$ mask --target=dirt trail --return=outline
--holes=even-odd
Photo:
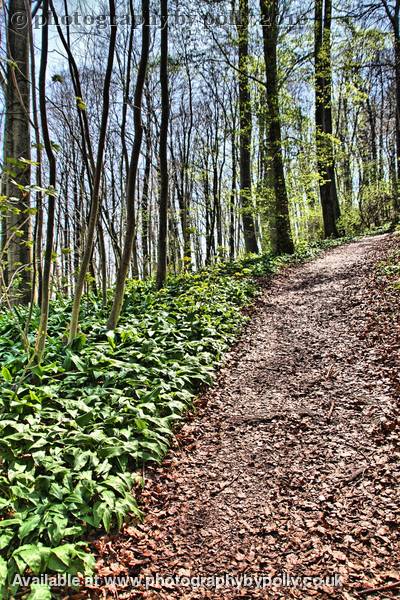
[[[206,394],[207,403],[196,417],[184,426],[163,466],[150,472],[143,497],[147,518],[142,526],[128,527],[124,535],[100,542],[99,574],[156,574],[167,576],[256,575],[279,576],[285,573],[293,577],[340,575],[342,587],[319,586],[306,589],[279,586],[258,589],[225,587],[218,590],[171,585],[153,586],[148,591],[124,587],[103,589],[103,597],[168,599],[173,598],[358,598],[357,589],[392,584],[399,578],[400,545],[396,525],[399,503],[397,434],[382,431],[381,421],[392,413],[394,402],[390,371],[381,364],[376,340],[372,345],[368,329],[374,311],[373,266],[396,243],[391,236],[380,236],[333,249],[313,262],[280,273],[263,293],[252,318],[235,349],[230,353],[214,388]],[[390,598],[396,596],[396,588],[372,597]]]

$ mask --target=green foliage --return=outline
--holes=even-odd
[[[132,281],[128,283],[123,315],[119,327],[112,333],[104,327],[109,308],[93,295],[85,298],[80,334],[72,348],[65,348],[63,339],[70,315],[71,301],[61,298],[51,304],[46,362],[39,366],[31,364],[19,336],[26,317],[25,309],[0,314],[0,547],[5,560],[0,561],[0,588],[9,590],[15,574],[52,572],[67,573],[91,573],[93,560],[82,541],[93,530],[117,531],[129,516],[141,517],[132,490],[142,479],[136,474],[145,462],[161,461],[167,450],[176,424],[190,407],[201,387],[211,383],[214,371],[245,320],[241,310],[257,292],[256,277],[270,274],[286,263],[312,258],[322,245],[303,246],[294,255],[275,258],[271,255],[249,256],[233,263],[223,262],[196,274],[185,273],[170,279],[165,289],[156,292],[153,282]],[[33,316],[28,339],[33,343],[39,318],[38,310]],[[44,591],[31,590],[32,599]],[[322,248],[333,244],[325,241]]]
[[[400,290],[400,251],[396,249],[387,259],[387,260],[378,264],[377,269],[378,275],[391,287],[396,290]]]
[[[362,231],[363,227],[361,220],[360,214],[359,210],[354,207],[349,208],[343,208],[341,216],[338,221],[337,225],[340,231],[345,231],[349,235],[357,235]]]
[[[64,349],[63,336],[70,316],[70,302],[61,298],[51,306],[47,358],[42,366],[31,366],[18,335],[26,316],[24,309],[0,315],[0,372],[1,388],[0,411],[0,547],[7,560],[7,580],[9,586],[15,574],[30,571],[82,572],[90,570],[92,564],[78,542],[92,530],[103,528],[106,532],[120,528],[128,515],[141,516],[131,491],[140,479],[135,473],[146,461],[160,461],[167,450],[175,424],[187,410],[200,387],[211,382],[213,372],[244,320],[240,309],[256,291],[256,285],[246,277],[224,276],[216,269],[207,273],[182,275],[171,280],[167,288],[157,293],[152,282],[129,282],[122,322],[115,332],[105,331],[106,311],[95,296],[85,299],[81,334],[72,348]],[[32,345],[39,315],[35,312],[28,338]]]

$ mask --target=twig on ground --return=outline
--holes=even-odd
[[[331,403],[329,412],[327,418],[327,422],[329,423],[331,419],[335,406],[335,399],[333,399]]]
[[[343,483],[349,483],[353,481],[361,475],[364,475],[365,471],[369,468],[370,468],[370,465],[368,465],[361,468],[359,468],[353,471],[349,477],[343,480]]]
[[[387,591],[400,587],[400,580],[399,580],[389,584],[373,588],[363,590],[357,593],[360,595],[367,595],[383,591]]]
[[[335,376],[334,369],[334,363],[329,367],[326,377],[327,379],[331,378],[334,374]]]
[[[240,476],[240,474],[239,473],[236,477],[227,483],[219,489],[214,491],[215,492],[210,492],[210,497],[215,497],[227,488],[231,486]]]

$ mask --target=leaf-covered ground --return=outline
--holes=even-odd
[[[257,277],[273,273],[282,264],[309,259],[319,252],[320,244],[297,249],[296,255],[276,258],[269,255],[250,257],[231,263],[220,263],[201,272],[170,277],[165,289],[156,292],[153,281],[129,282],[121,323],[115,332],[106,331],[106,318],[111,306],[103,306],[94,295],[86,297],[81,317],[81,332],[73,347],[65,347],[65,332],[70,317],[71,301],[61,297],[52,303],[45,362],[39,366],[29,359],[39,321],[38,308],[34,309],[31,322],[26,326],[27,309],[16,307],[13,312],[1,311],[0,319],[0,596],[7,598],[23,593],[14,576],[36,576],[46,573],[91,574],[94,561],[87,549],[87,540],[101,531],[117,531],[125,520],[139,515],[133,487],[140,486],[142,468],[149,462],[161,461],[169,446],[175,425],[192,406],[192,402],[202,386],[209,383],[225,352],[237,337],[245,320],[242,310],[258,291]],[[30,599],[50,599],[50,589],[42,585],[32,586]]]
[[[229,354],[215,386],[200,399],[198,413],[184,425],[162,466],[145,470],[145,485],[140,502],[147,516],[143,524],[127,526],[122,535],[101,537],[95,544],[98,554],[97,571],[100,576],[147,575],[181,576],[258,574],[325,577],[339,573],[343,587],[242,589],[209,589],[158,585],[149,589],[101,585],[75,597],[139,599],[205,598],[346,599],[370,597],[395,598],[400,590],[400,550],[398,524],[400,509],[399,462],[399,341],[399,243],[397,236],[381,236],[334,249],[312,263],[285,270],[272,281],[257,302],[251,321],[234,350]]]

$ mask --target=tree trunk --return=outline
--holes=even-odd
[[[44,262],[42,282],[42,291],[40,324],[36,342],[35,353],[37,362],[40,363],[43,356],[47,334],[48,321],[52,282],[51,279],[51,271],[53,255],[53,245],[55,218],[55,196],[54,196],[56,185],[56,161],[49,134],[47,117],[46,94],[46,75],[48,55],[48,28],[49,4],[48,0],[43,0],[43,17],[41,51],[41,59],[39,79],[39,103],[44,146],[49,165],[49,187],[53,193],[48,194],[47,213],[47,221],[46,242]]]
[[[77,335],[79,319],[80,305],[87,273],[92,256],[94,240],[98,218],[100,205],[100,188],[103,166],[106,136],[110,104],[110,89],[116,42],[117,31],[115,5],[115,0],[109,0],[109,4],[111,28],[107,64],[103,88],[103,105],[96,164],[87,233],[87,239],[77,280],[71,319],[69,334],[68,343],[72,344]]]
[[[333,131],[332,126],[332,76],[331,53],[331,28],[332,6],[331,0],[315,0],[315,33],[314,44],[315,72],[315,111],[317,166],[325,237],[338,237],[337,221],[340,216],[340,211],[337,192],[335,174],[335,165],[332,138]]]
[[[161,16],[161,46],[160,69],[161,97],[162,113],[161,118],[159,148],[160,188],[159,205],[159,228],[158,251],[157,280],[157,288],[160,289],[165,285],[167,270],[167,247],[168,225],[168,199],[169,193],[168,170],[168,158],[167,154],[168,142],[169,108],[168,62],[168,0],[160,0]]]
[[[400,7],[400,1],[396,0],[394,15],[394,22],[393,27],[394,33],[395,55],[395,70],[396,92],[396,187],[393,205],[395,220],[398,220],[400,215],[400,25],[399,21]]]
[[[145,135],[146,139],[146,153],[144,174],[142,195],[141,208],[142,230],[142,247],[143,269],[143,278],[149,277],[150,271],[149,235],[149,205],[150,185],[151,163],[151,155],[152,149],[151,144],[150,123],[148,119]]]
[[[251,108],[251,100],[248,71],[249,67],[248,39],[249,35],[249,13],[248,0],[239,0],[239,17],[237,23],[239,63],[239,74],[238,78],[239,88],[239,118],[240,134],[239,138],[240,168],[240,193],[243,229],[246,253],[258,253],[258,247],[253,212],[251,170],[252,113]]]
[[[12,303],[30,303],[32,283],[31,270],[31,236],[30,193],[18,188],[11,180],[16,180],[21,186],[29,186],[31,182],[31,165],[20,160],[30,161],[31,157],[30,121],[29,117],[30,107],[29,44],[29,37],[26,32],[13,25],[22,22],[30,23],[30,8],[26,0],[13,0],[9,2],[7,37],[7,74],[5,144],[5,163],[11,167],[12,177],[6,176],[6,195],[15,199],[8,210],[5,230],[7,237],[4,241],[7,252],[7,278],[10,289]]]
[[[278,70],[277,59],[278,29],[278,0],[260,0],[260,4],[262,20],[264,56],[267,90],[266,94],[268,111],[268,149],[271,154],[271,162],[275,201],[276,250],[278,254],[287,253],[292,253],[294,249],[290,228],[289,206],[284,169],[282,145],[281,120],[279,106]]]
[[[236,200],[237,176],[236,153],[236,133],[234,128],[231,133],[231,166],[232,170],[230,202],[229,203],[229,260],[233,261],[235,257],[235,214]]]
[[[125,288],[125,284],[131,260],[134,241],[136,236],[136,224],[135,205],[136,183],[137,173],[143,134],[142,113],[142,102],[144,85],[146,76],[150,42],[150,25],[149,0],[142,0],[142,42],[141,55],[137,78],[134,100],[134,140],[129,168],[126,194],[127,218],[124,245],[117,277],[114,299],[112,309],[109,317],[108,324],[108,329],[114,329],[118,322],[122,307]]]

